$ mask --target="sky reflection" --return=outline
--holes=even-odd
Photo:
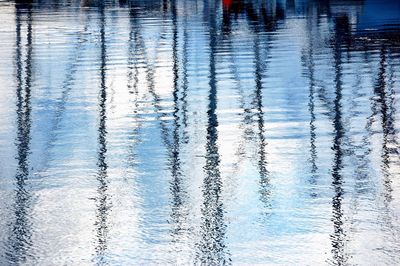
[[[400,4],[395,1],[308,1],[304,0],[248,1],[231,0],[213,1],[162,0],[158,1],[117,1],[76,0],[72,1],[0,1],[0,120],[0,233],[0,264],[205,264],[209,265],[238,264],[286,265],[295,264],[363,264],[394,265],[400,263],[399,180],[398,98],[400,79]]]

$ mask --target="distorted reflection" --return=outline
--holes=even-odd
[[[32,9],[30,4],[23,5],[17,3],[15,12],[16,38],[15,51],[16,71],[16,99],[17,125],[16,132],[17,136],[15,141],[17,150],[16,161],[17,159],[17,166],[15,178],[14,214],[14,218],[10,229],[7,250],[5,250],[9,263],[16,263],[14,264],[26,263],[31,257],[30,247],[32,246],[32,221],[30,214],[32,207],[32,197],[29,186],[30,169],[29,156],[30,158],[31,126],[32,121],[31,114],[32,59],[33,48]],[[26,45],[23,44],[23,26],[26,25]],[[26,46],[25,61],[23,55],[24,46]]]
[[[209,62],[209,89],[207,117],[206,152],[205,159],[206,163],[204,169],[205,174],[203,182],[203,205],[201,209],[202,214],[201,223],[201,237],[199,245],[199,253],[197,258],[201,264],[212,265],[223,265],[229,263],[230,259],[228,258],[225,243],[225,229],[223,205],[221,198],[221,192],[223,184],[221,179],[219,166],[220,162],[220,157],[218,149],[218,121],[216,112],[217,108],[217,96],[216,55],[217,51],[216,24],[216,18],[214,14],[209,14],[210,31],[209,36],[210,55]]]
[[[341,171],[343,167],[344,154],[345,130],[343,123],[342,107],[343,89],[342,73],[343,69],[342,64],[342,57],[341,46],[343,43],[343,39],[347,40],[348,28],[349,26],[347,18],[338,17],[335,22],[336,30],[336,36],[334,36],[333,53],[334,60],[335,78],[334,77],[335,90],[333,122],[334,134],[333,144],[334,158],[332,168],[332,184],[334,192],[334,196],[332,199],[332,203],[333,213],[332,218],[334,230],[332,237],[331,235],[332,244],[333,261],[335,265],[345,265],[347,262],[347,257],[345,247],[345,233],[343,228],[344,218],[342,202],[344,193],[343,184],[344,183]]]
[[[98,169],[97,178],[98,184],[97,191],[96,204],[97,208],[96,213],[96,223],[95,221],[97,239],[96,242],[96,260],[97,264],[102,265],[106,263],[105,258],[107,247],[108,233],[109,229],[108,220],[111,205],[110,198],[108,191],[108,182],[107,146],[107,130],[106,126],[107,118],[107,110],[106,106],[107,100],[107,87],[106,83],[107,61],[105,22],[105,15],[104,6],[100,4],[99,10],[100,36],[100,82],[99,105],[98,148],[98,158],[97,163]]]
[[[185,188],[186,184],[183,171],[181,164],[181,151],[183,143],[183,138],[182,131],[185,124],[186,112],[184,105],[186,89],[187,89],[186,67],[184,59],[181,67],[179,64],[180,60],[178,51],[179,47],[178,36],[177,6],[175,0],[171,0],[170,3],[172,22],[172,56],[173,64],[172,68],[173,74],[173,104],[174,108],[173,113],[172,146],[170,152],[170,167],[172,178],[171,183],[172,211],[171,215],[172,229],[172,240],[176,245],[174,252],[180,253],[184,249],[185,241],[189,234],[188,219],[187,221],[188,211],[187,200],[188,194]],[[185,56],[185,44],[184,44],[182,56]],[[183,35],[183,42],[185,43],[187,35]],[[181,86],[181,80],[183,80],[183,84]],[[182,72],[180,69],[182,67]]]
[[[249,265],[357,264],[400,265],[400,142],[399,138],[400,40],[400,3],[394,0],[339,1],[285,0],[262,1],[244,0],[125,0],[23,1],[0,1],[0,149],[0,265],[21,264],[177,265],[198,264],[211,265],[240,264]]]

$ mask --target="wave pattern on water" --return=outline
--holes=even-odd
[[[399,137],[400,49],[400,3],[390,0],[339,1],[285,0],[262,1],[242,0],[141,0],[0,1],[0,201],[0,265],[116,264],[293,265],[325,264],[342,265],[400,265],[400,141]]]

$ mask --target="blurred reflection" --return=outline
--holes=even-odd
[[[284,19],[285,15],[285,11],[279,2],[274,1],[268,2],[247,1],[239,0],[222,0],[223,10],[223,32],[227,34],[231,33],[232,29],[232,23],[236,20],[242,15],[244,15],[248,21],[248,23],[254,27],[261,28],[267,32],[275,30],[277,25],[278,20]]]
[[[185,258],[195,260],[187,262],[208,265],[233,264],[322,264],[327,261],[336,265],[368,263],[365,255],[371,256],[379,264],[398,264],[399,228],[398,216],[399,132],[397,105],[399,85],[400,27],[397,1],[283,0],[264,1],[246,0],[83,0],[63,1],[16,1],[15,8],[8,2],[0,1],[0,25],[15,25],[15,29],[1,28],[0,51],[0,81],[8,85],[1,86],[0,165],[5,172],[0,179],[0,196],[4,206],[13,206],[0,226],[6,237],[0,236],[0,248],[7,247],[0,255],[13,264],[35,264],[37,257],[45,264],[106,264],[112,262],[123,264],[165,264]],[[61,254],[42,253],[41,249],[55,242],[46,231],[58,232],[60,225],[54,221],[54,196],[58,191],[73,192],[78,187],[88,194],[95,189],[95,205],[77,204],[72,207],[81,215],[87,214],[95,229],[79,236],[79,241],[93,241],[95,255],[85,250],[78,252],[74,241],[56,241]],[[33,169],[53,178],[34,184],[39,203],[33,208],[32,190],[28,186]],[[119,173],[134,173],[134,185],[123,191],[111,189],[126,186]],[[112,220],[119,225],[132,217],[132,225],[110,230]],[[96,123],[96,148],[91,141],[93,131],[80,130]],[[73,177],[96,172],[94,183]],[[16,133],[15,145],[17,154],[14,159],[8,143],[12,138]],[[15,96],[16,106],[9,107],[9,90]],[[98,80],[97,98],[93,100],[93,80]],[[36,158],[42,162],[57,162],[43,170]],[[12,74],[6,65],[14,59],[16,71]],[[36,214],[49,225],[33,223]],[[9,59],[10,48],[15,42],[15,58]],[[86,220],[75,224],[66,219],[71,227],[85,225]],[[260,212],[268,215],[268,221],[258,220]],[[88,154],[95,155],[96,164],[92,164]],[[80,201],[78,197],[69,196],[73,202]],[[15,163],[16,175],[9,170]],[[33,257],[33,234],[35,238],[35,252]],[[52,123],[43,129],[43,121]],[[80,165],[71,172],[70,165]],[[9,193],[15,193],[15,198],[8,198]]]
[[[270,185],[269,174],[267,169],[266,152],[266,146],[267,144],[265,136],[264,118],[263,105],[262,92],[263,88],[262,79],[262,75],[266,67],[265,59],[261,56],[260,49],[260,37],[258,31],[255,34],[254,48],[255,66],[255,89],[253,103],[257,122],[258,134],[257,132],[258,142],[258,166],[260,178],[260,198],[264,205],[269,209],[271,206],[269,202],[270,195],[271,191]]]
[[[189,59],[188,50],[189,42],[188,23],[187,18],[188,14],[185,12],[183,20],[183,32],[182,63],[182,92],[180,97],[182,113],[181,117],[183,129],[182,130],[182,135],[183,141],[186,145],[188,142],[188,136],[187,132],[188,124],[188,99],[187,101],[188,93],[188,63]],[[186,1],[184,5],[186,9],[187,7]]]
[[[173,80],[173,100],[174,104],[173,119],[173,130],[172,134],[173,140],[172,149],[170,155],[170,164],[172,179],[171,183],[172,203],[172,209],[171,218],[173,226],[172,234],[174,243],[178,243],[183,242],[183,235],[188,232],[187,223],[186,219],[188,214],[187,203],[187,192],[184,183],[184,177],[181,166],[181,145],[183,144],[181,138],[181,128],[184,124],[183,117],[180,112],[184,112],[182,104],[182,97],[185,97],[185,91],[181,92],[181,87],[179,83],[180,78],[179,73],[180,73],[179,64],[180,61],[178,55],[179,54],[177,10],[176,0],[171,0],[170,3],[171,7],[173,32],[172,33],[172,38]],[[175,252],[180,252],[183,248],[178,246]],[[186,68],[185,64],[188,59],[184,59],[182,68]],[[183,79],[186,79],[185,69],[181,75],[184,75]],[[186,41],[187,36],[184,36],[184,43]],[[182,90],[186,90],[184,83]]]
[[[313,36],[313,22],[310,18],[307,21],[307,35],[308,40],[307,47],[303,53],[302,58],[303,64],[306,69],[306,76],[308,79],[309,94],[308,95],[309,100],[308,104],[308,108],[310,115],[309,129],[310,139],[310,145],[309,150],[310,152],[309,159],[311,166],[310,176],[309,180],[310,184],[315,185],[317,184],[317,173],[318,169],[316,161],[318,156],[317,157],[316,134],[316,127],[315,100],[315,92],[316,86],[315,73],[314,51]],[[313,188],[313,192],[311,194],[312,197],[316,197],[317,195]]]
[[[137,35],[137,41],[136,43],[138,51],[138,56],[142,61],[144,65],[147,86],[146,87],[148,92],[152,98],[151,103],[157,115],[157,122],[159,122],[163,143],[169,153],[171,153],[173,148],[169,135],[168,120],[167,122],[166,118],[168,114],[163,108],[162,103],[162,99],[156,90],[156,68],[157,70],[156,62],[153,61],[148,53],[145,40],[143,35],[144,33],[144,29],[142,29],[140,21],[136,21]],[[164,32],[161,32],[155,41],[156,45],[155,59],[157,57],[159,50],[160,43],[162,39]],[[163,27],[161,31],[165,30]]]
[[[107,110],[106,106],[107,98],[107,92],[106,77],[107,67],[106,62],[107,58],[106,43],[106,31],[105,33],[106,19],[104,7],[101,3],[99,10],[100,19],[99,17],[100,29],[100,77],[99,113],[98,144],[98,158],[97,163],[98,169],[97,178],[98,184],[96,202],[97,210],[95,226],[96,226],[96,235],[97,237],[95,251],[96,249],[96,262],[101,265],[106,264],[105,256],[107,249],[108,232],[109,232],[108,218],[111,206],[110,197],[108,190],[108,175],[107,173],[108,165],[106,161],[107,149],[107,130],[106,126],[107,116]]]
[[[380,52],[380,60],[378,76],[374,88],[374,92],[376,96],[376,107],[374,108],[380,107],[380,113],[381,124],[383,133],[382,148],[382,164],[381,166],[384,179],[383,180],[383,184],[385,189],[384,194],[386,203],[389,203],[392,199],[391,191],[392,191],[391,183],[392,183],[390,171],[391,157],[392,154],[399,155],[397,148],[400,146],[396,142],[395,135],[396,133],[394,125],[394,110],[393,103],[394,99],[393,90],[389,91],[390,84],[386,84],[386,77],[391,76],[387,71],[387,48],[383,45]]]
[[[230,263],[225,243],[225,234],[226,226],[224,220],[224,210],[221,196],[222,182],[219,167],[220,161],[220,157],[218,149],[218,133],[217,129],[218,125],[218,121],[216,112],[217,108],[216,59],[217,40],[216,37],[216,18],[212,11],[209,15],[210,26],[209,41],[210,48],[209,69],[209,89],[207,117],[206,156],[206,163],[204,169],[205,173],[202,190],[203,194],[203,201],[201,209],[202,216],[201,221],[201,239],[198,245],[199,251],[196,258],[199,263],[209,265],[222,265]]]
[[[380,49],[379,59],[379,71],[374,86],[374,92],[376,97],[373,97],[373,113],[371,117],[371,123],[381,120],[382,134],[381,165],[383,192],[383,207],[384,207],[380,216],[380,222],[385,232],[390,232],[387,237],[396,239],[396,226],[394,222],[397,218],[395,213],[393,213],[393,207],[392,202],[394,198],[393,191],[393,182],[396,175],[394,172],[396,162],[398,162],[399,156],[399,145],[395,127],[395,115],[396,111],[394,103],[395,95],[395,91],[393,88],[393,76],[388,60],[388,48],[383,44]],[[394,261],[396,256],[392,254],[398,252],[398,250],[389,252],[389,254]]]
[[[336,265],[344,265],[347,263],[348,257],[345,250],[346,234],[343,227],[344,221],[344,216],[342,203],[344,194],[342,173],[344,152],[343,145],[345,134],[345,130],[343,125],[342,102],[343,95],[342,90],[343,83],[342,78],[342,53],[341,46],[349,31],[349,25],[346,17],[340,17],[335,20],[336,34],[333,45],[333,50],[335,73],[334,83],[335,87],[334,111],[333,116],[334,137],[333,142],[334,159],[332,169],[332,186],[334,191],[334,195],[332,199],[332,218],[334,230],[333,235],[331,235],[332,246],[333,262]]]
[[[128,49],[127,78],[127,87],[129,92],[133,97],[132,101],[134,106],[133,115],[134,113],[135,122],[137,125],[131,133],[131,138],[135,137],[137,139],[135,141],[131,141],[131,145],[129,147],[129,165],[133,169],[137,161],[137,155],[135,149],[136,145],[140,142],[140,131],[142,127],[140,112],[140,108],[139,103],[140,99],[139,88],[139,67],[137,61],[139,56],[137,47],[138,37],[138,33],[136,17],[137,16],[135,8],[132,6],[129,10],[129,30]]]
[[[30,248],[32,245],[32,221],[31,214],[32,196],[28,185],[28,181],[30,174],[30,164],[29,160],[31,136],[31,110],[32,112],[31,99],[32,67],[33,37],[32,26],[33,21],[32,14],[32,7],[29,3],[25,4],[16,3],[15,7],[16,43],[16,52],[15,56],[16,66],[16,93],[17,133],[16,142],[17,154],[16,158],[18,165],[16,171],[15,182],[15,186],[14,219],[10,226],[11,232],[8,241],[8,249],[6,253],[8,260],[11,264],[21,264],[26,263],[31,255]],[[22,27],[23,17],[26,17],[26,59],[23,61]],[[25,81],[22,80],[25,75]]]

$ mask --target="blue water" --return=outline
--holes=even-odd
[[[50,1],[0,1],[0,265],[385,265],[400,265],[400,2],[387,0],[343,1],[281,0],[265,1],[167,0],[151,1],[127,0],[104,2],[92,0]]]

